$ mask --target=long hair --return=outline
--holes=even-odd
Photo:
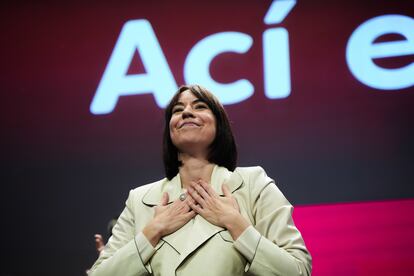
[[[196,97],[208,105],[216,119],[216,136],[209,148],[208,161],[217,165],[225,167],[232,172],[236,168],[237,162],[237,149],[232,131],[230,125],[228,117],[222,105],[212,93],[205,88],[198,85],[183,85],[178,90],[173,97],[165,110],[165,124],[163,138],[163,158],[166,177],[170,180],[179,173],[179,168],[182,164],[180,160],[178,160],[178,150],[171,140],[169,124],[172,116],[172,110],[178,101],[181,93],[188,90]]]

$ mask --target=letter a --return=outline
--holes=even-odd
[[[158,106],[163,107],[168,103],[173,94],[177,89],[177,85],[149,21],[145,20],[132,20],[125,23],[122,29],[119,37],[91,104],[90,109],[91,113],[96,114],[107,114],[113,111],[120,96],[134,95],[152,93]],[[137,49],[139,53],[146,72],[145,74],[126,75],[128,70]]]

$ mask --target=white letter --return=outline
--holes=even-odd
[[[283,98],[288,97],[291,92],[290,69],[288,31],[284,28],[267,29],[263,34],[264,76],[264,84],[265,94],[269,99]]]
[[[164,107],[177,89],[177,86],[161,48],[150,24],[147,20],[132,20],[125,23],[119,37],[99,85],[90,107],[90,111],[94,114],[104,114],[112,112],[118,100],[119,96],[134,95],[149,93],[153,93],[158,106]],[[138,50],[146,72],[145,74],[127,75],[127,72],[135,53]]]
[[[244,53],[249,50],[253,42],[251,37],[246,34],[238,32],[223,32],[208,36],[197,43],[190,51],[186,59],[184,66],[184,78],[187,83],[197,83],[202,85],[211,90],[218,98],[222,104],[233,104],[244,100],[250,97],[254,91],[253,85],[247,79],[241,79],[229,84],[225,84],[219,83],[212,79],[209,70],[209,66],[212,60],[220,53],[229,52]]]
[[[414,20],[409,17],[401,15],[384,15],[370,19],[358,27],[351,36],[348,42],[346,52],[346,58],[349,68],[352,73],[358,80],[366,85],[376,89],[393,90],[407,88],[414,85],[414,61],[406,66],[395,69],[388,69],[377,66],[373,61],[374,58],[381,58],[408,55],[414,54]],[[386,34],[392,33],[396,33],[401,35],[407,39],[402,41],[397,41],[374,43],[375,39]]]
[[[296,4],[296,0],[274,0],[271,5],[264,19],[264,23],[269,25],[272,24],[277,24],[281,23],[293,8]]]
[[[291,92],[290,63],[289,44],[289,36],[288,31],[284,28],[275,28],[266,30],[263,34],[263,56],[264,88],[265,94],[269,99],[285,98],[289,96]],[[296,4],[296,0],[275,0],[272,3],[264,19],[264,24],[277,24],[282,22],[290,12]]]

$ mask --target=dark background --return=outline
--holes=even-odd
[[[251,35],[255,43],[244,55],[228,53],[220,55],[211,63],[211,74],[218,82],[230,82],[242,78],[248,78],[255,86],[255,94],[244,102],[226,106],[238,144],[240,166],[261,165],[277,182],[279,187],[294,205],[414,198],[414,87],[393,91],[376,90],[360,83],[349,71],[345,58],[346,44],[353,31],[367,19],[386,14],[399,14],[414,17],[413,1],[299,1],[283,22],[276,27],[285,27],[289,31],[292,90],[291,95],[285,99],[271,100],[266,98],[263,91],[262,32],[270,27],[262,21],[272,1],[233,1],[186,1],[73,1],[63,2],[39,1],[35,3],[20,1],[1,4],[0,15],[1,47],[0,55],[1,65],[0,78],[2,105],[0,110],[1,134],[1,208],[3,215],[1,234],[1,257],[0,275],[81,275],[96,259],[93,237],[95,232],[106,233],[106,223],[121,212],[129,190],[164,177],[161,156],[161,137],[163,126],[163,112],[155,103],[152,94],[121,97],[114,111],[106,115],[92,115],[89,107],[124,22],[133,19],[146,19],[150,21],[178,85],[183,84],[183,65],[188,52],[201,39],[216,32],[237,31]],[[411,64],[414,60],[413,55],[400,58],[377,60],[377,64],[391,68]],[[130,72],[144,73],[137,54]]]

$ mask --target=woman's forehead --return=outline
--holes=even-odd
[[[191,91],[187,89],[187,90],[184,91],[179,94],[178,101],[184,101],[182,100],[191,101],[199,98],[193,94],[192,91]]]
[[[180,93],[178,98],[177,99],[176,103],[174,105],[182,104],[186,103],[190,103],[201,102],[199,101],[205,102],[204,100],[200,98],[193,94],[193,92],[189,90],[186,90],[181,93]]]

